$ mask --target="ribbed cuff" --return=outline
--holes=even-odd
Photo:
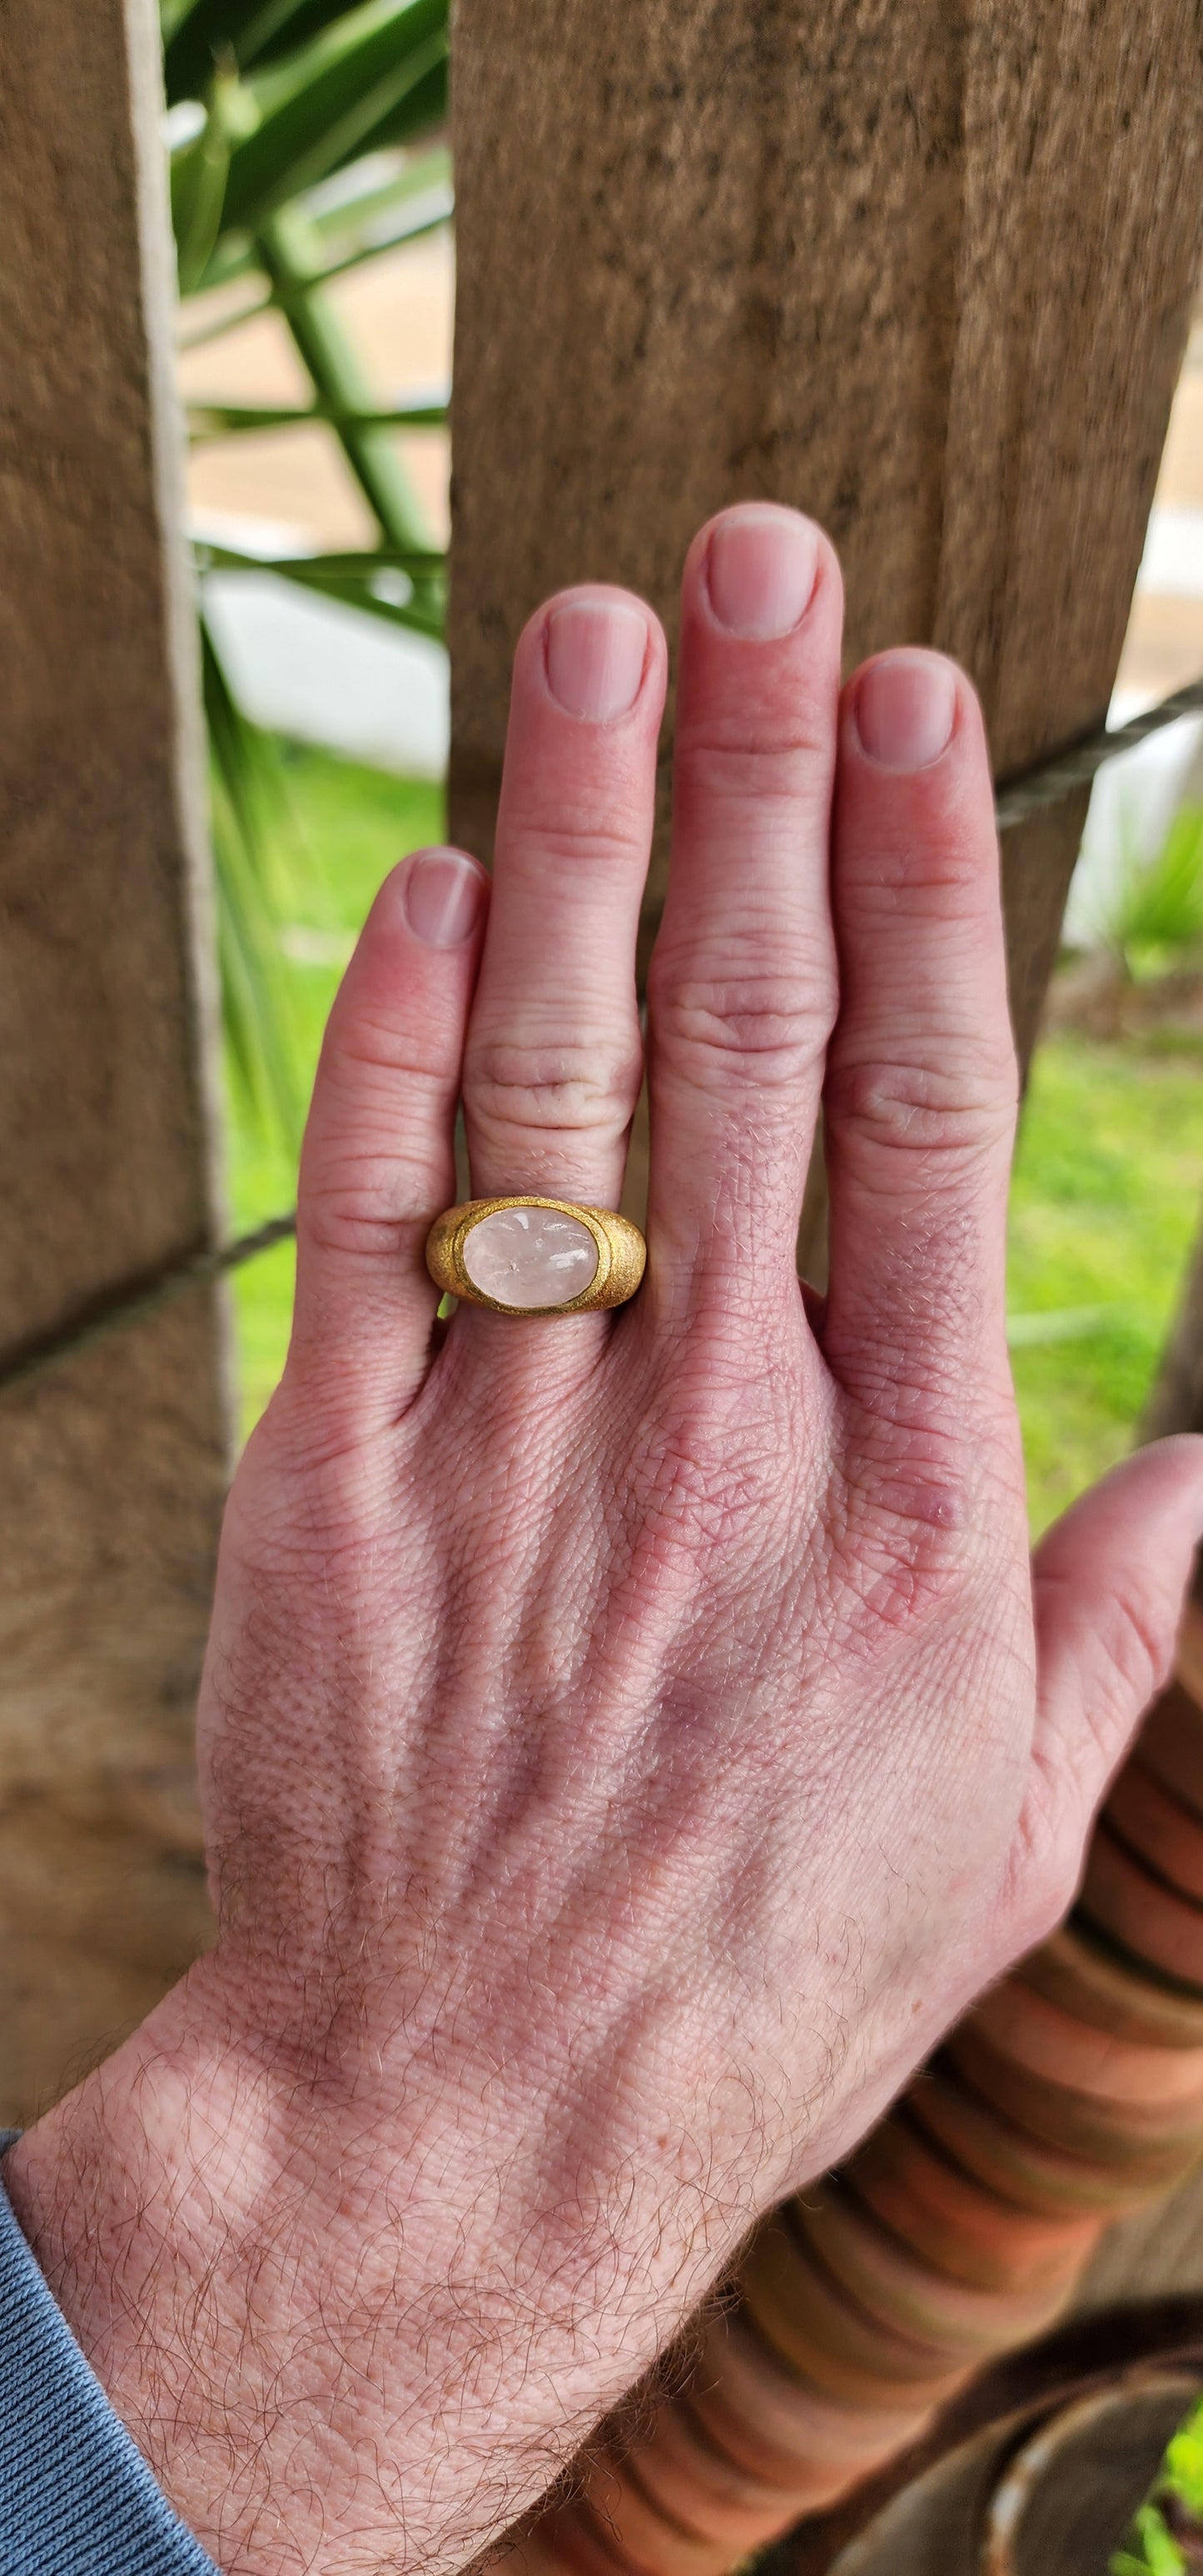
[[[0,2179],[0,2562],[4,2576],[219,2576],[214,2563],[176,2516],[75,2341],[18,2226]],[[18,2133],[0,2131],[0,2155]]]

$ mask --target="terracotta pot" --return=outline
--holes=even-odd
[[[1203,1997],[1162,1985],[1142,1971],[1136,1962],[1108,1946],[1104,1937],[1079,1918],[1067,1924],[1013,1970],[1008,1985],[1017,1982],[1036,1989],[1074,2018],[1123,2038],[1146,2042],[1161,2048],[1203,2048]]]
[[[1000,2109],[1016,2126],[1044,2144],[1129,2175],[1152,2190],[1165,2186],[1189,2169],[1203,2149],[1203,2125],[1194,2106],[1158,2105],[1145,2109],[1130,2102],[1117,2106],[1045,2079],[995,2049],[971,2023],[954,2033],[946,2048],[947,2059],[982,2099]]]
[[[1102,2222],[1096,2217],[1071,2215],[1061,2219],[1040,2218],[989,2189],[960,2167],[913,2123],[903,2107],[888,2116],[844,2169],[845,2183],[903,2243],[954,2278],[982,2289],[1004,2291],[1071,2280],[1093,2249]]]
[[[944,2350],[889,2329],[855,2305],[810,2252],[805,2252],[777,2215],[758,2228],[740,2270],[740,2289],[745,2305],[758,2328],[800,2373],[830,2394],[872,2406],[888,2406],[892,2393],[919,2411],[942,2401],[962,2379],[965,2369]]]
[[[1107,1933],[1136,1959],[1203,1993],[1203,1907],[1173,1892],[1150,1873],[1109,1830],[1103,1817],[1095,1827],[1078,1906],[1081,1915]]]
[[[794,2485],[788,2491],[739,2467],[714,2444],[684,2398],[661,2408],[651,2433],[634,2444],[629,2455],[634,2476],[657,2509],[689,2530],[715,2538],[724,2537],[739,2554],[757,2541],[771,2537],[788,2519],[832,2501],[885,2452],[880,2442],[838,2462],[818,2455],[797,2471]]]
[[[1194,2118],[1203,2127],[1203,2050],[1169,2049],[1107,2033],[1081,2021],[1019,1979],[1010,1979],[984,1997],[963,2027],[981,2034],[999,2054],[1072,2092],[1084,2094],[1101,2105],[1115,2105],[1124,2119],[1156,2120],[1163,2109],[1174,2125]]]
[[[1109,2217],[1140,2206],[1149,2197],[1149,2187],[1141,2178],[1046,2145],[979,2098],[942,2056],[917,2079],[907,2099],[911,2115],[977,2179],[1036,2214],[1052,2217],[1093,2212]]]
[[[1028,2338],[1048,2325],[1068,2295],[1064,2282],[1002,2293],[961,2285],[904,2247],[836,2182],[808,2202],[795,2203],[796,2224],[829,2272],[870,2315],[894,2331],[918,2337],[967,2365]]]
[[[1198,1816],[1137,1762],[1129,1762],[1116,1780],[1104,1809],[1109,1824],[1126,1847],[1177,1890],[1199,1904],[1203,1904],[1203,1817]]]
[[[679,2511],[665,2512],[646,2489],[634,2457],[611,2450],[587,2461],[581,2497],[573,2499],[568,2511],[591,2527],[602,2544],[631,2568],[647,2571],[647,2576],[722,2576],[734,2556],[742,2555],[751,2526],[766,2537],[780,2527],[786,2511],[779,2495],[741,2518],[717,2508],[717,2528],[710,2526],[703,2493],[694,2485],[689,2489],[690,2522],[681,2521]]]
[[[1174,1683],[1157,1702],[1142,1727],[1131,1758],[1194,1811],[1203,1815],[1203,1709],[1180,1683]]]
[[[838,2471],[863,2459],[889,2456],[916,2436],[928,2411],[908,2403],[905,2391],[892,2406],[888,2390],[884,2406],[853,2405],[803,2380],[760,2332],[745,2308],[716,2320],[708,2330],[689,2387],[687,2405],[706,2435],[738,2464],[783,2489],[793,2489],[813,2461],[827,2461]]]
[[[624,2529],[619,2514],[598,2514],[588,2497],[578,2495],[566,2504],[551,2510],[541,2526],[541,2537],[554,2565],[577,2576],[663,2576],[723,2576],[732,2559],[729,2544],[725,2550],[675,2535],[658,2515],[652,2528]]]
[[[543,2564],[563,2576],[566,2569],[572,2571],[572,2576],[630,2576],[625,2563],[616,2548],[608,2548],[588,2509],[579,2512],[575,2505],[547,2509],[537,2526]]]
[[[551,2548],[548,2538],[548,2517],[545,2511],[514,2528],[506,2540],[500,2543],[489,2576],[562,2576],[562,2563]]]

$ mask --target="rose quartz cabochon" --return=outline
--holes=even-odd
[[[551,1209],[525,1207],[497,1211],[477,1221],[463,1240],[462,1261],[469,1280],[484,1294],[515,1308],[552,1307],[567,1304],[590,1287],[598,1267],[598,1249],[591,1231],[578,1219]]]

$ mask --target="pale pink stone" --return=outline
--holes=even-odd
[[[463,1266],[474,1286],[497,1301],[516,1308],[552,1307],[568,1303],[589,1287],[597,1270],[598,1250],[593,1235],[580,1219],[538,1206],[499,1210],[479,1220],[463,1240]]]

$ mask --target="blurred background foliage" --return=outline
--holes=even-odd
[[[428,637],[443,634],[444,569],[394,443],[397,430],[445,422],[445,404],[384,408],[374,402],[352,342],[328,294],[333,280],[449,222],[452,203],[445,141],[449,0],[162,0],[172,212],[182,299],[209,298],[204,318],[181,338],[185,348],[236,330],[253,314],[273,308],[284,321],[313,392],[298,406],[190,406],[189,433],[195,442],[319,420],[331,428],[378,532],[376,544],[354,552],[287,554],[271,562],[231,547],[198,546],[198,567],[274,574]],[[282,780],[276,749],[243,715],[202,612],[202,673],[213,770],[213,822],[223,1003],[231,1067],[247,1114],[295,1147],[308,1075],[276,929],[288,882],[279,865]],[[212,289],[229,289],[212,318]]]
[[[1151,2494],[1138,2512],[1125,2545],[1114,2553],[1109,2562],[1109,2576],[1195,2576],[1203,2566],[1203,2404],[1201,2400],[1192,2408],[1170,2442]]]
[[[1186,800],[1174,816],[1162,842],[1151,858],[1143,856],[1132,832],[1116,882],[1096,914],[1099,944],[1112,955],[1122,975],[1133,984],[1155,980],[1197,956],[1203,947],[1203,805]]]

